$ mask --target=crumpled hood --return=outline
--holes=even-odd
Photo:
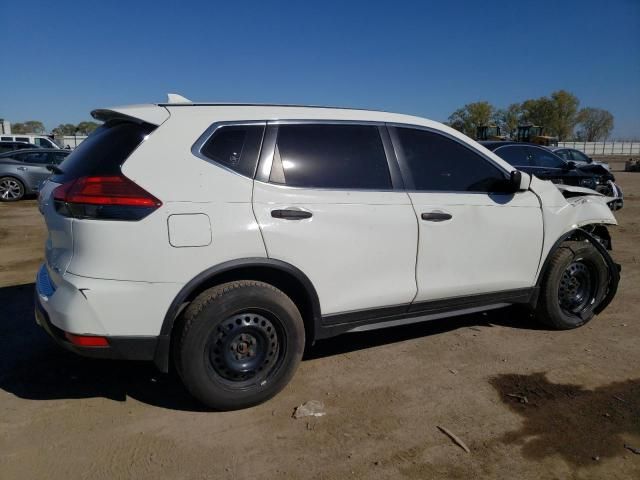
[[[553,184],[564,194],[566,192],[570,194],[587,195],[593,195],[600,196],[604,197],[604,195],[594,190],[584,187],[574,186],[563,184]],[[569,195],[572,196],[574,195]]]

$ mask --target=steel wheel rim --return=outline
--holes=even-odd
[[[280,362],[284,350],[282,334],[277,320],[261,313],[245,311],[232,315],[219,324],[210,337],[207,355],[210,367],[219,379],[236,387],[240,387],[260,382],[274,373]]]
[[[18,182],[14,180],[10,179],[3,179],[0,183],[0,198],[7,200],[14,200],[19,198],[21,193],[21,188]]]
[[[565,311],[572,314],[580,313],[591,304],[595,294],[596,283],[593,273],[587,264],[581,261],[573,261],[565,270],[562,275],[558,291],[558,295],[560,307]]]

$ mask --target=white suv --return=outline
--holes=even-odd
[[[105,122],[65,160],[40,192],[40,207],[47,223],[46,261],[37,274],[36,319],[62,346],[92,357],[151,360],[166,373],[172,360],[189,391],[204,403],[219,410],[241,408],[264,401],[279,392],[292,377],[307,344],[336,335],[521,304],[533,309],[538,319],[555,328],[570,329],[586,323],[613,299],[620,271],[609,255],[610,241],[606,225],[617,224],[603,196],[585,188],[562,187],[521,173],[479,144],[447,126],[417,117],[374,111],[292,106],[199,104],[185,102],[121,107],[93,111],[94,118]]]

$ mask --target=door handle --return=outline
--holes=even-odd
[[[284,219],[291,220],[300,220],[310,218],[312,217],[312,213],[308,211],[304,210],[284,209],[271,210],[271,216],[274,218]]]
[[[17,167],[17,170],[26,171],[28,170],[28,168],[23,166],[19,166],[21,167]]]
[[[441,212],[425,212],[427,213],[422,213],[421,216],[422,220],[430,221],[435,222],[440,222],[450,220],[452,217],[452,215],[447,213]]]

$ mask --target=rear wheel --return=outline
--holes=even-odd
[[[600,303],[605,296],[609,278],[607,265],[598,250],[589,242],[570,241],[562,244],[552,255],[549,266],[544,275],[541,285],[540,297],[536,310],[536,318],[543,323],[558,329],[570,329],[578,327],[590,321],[595,315],[593,311]]]
[[[5,201],[7,202],[20,200],[24,196],[25,192],[25,188],[22,182],[14,177],[10,177],[6,176],[0,178],[0,201]]]
[[[177,369],[187,389],[199,400],[210,407],[221,410],[230,410],[243,408],[263,402],[278,393],[291,379],[301,359],[304,348],[305,338],[303,322],[300,314],[294,303],[281,291],[266,283],[254,281],[236,281],[217,286],[202,293],[188,306],[184,314],[184,324],[176,350]]]

